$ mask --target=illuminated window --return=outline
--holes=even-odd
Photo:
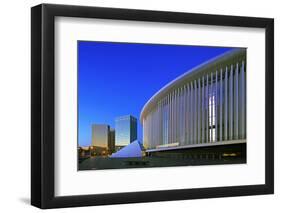
[[[216,107],[215,99],[215,95],[214,93],[210,93],[209,96],[209,106],[208,104],[209,110],[209,116],[208,114],[209,120],[209,138],[210,142],[214,142],[216,137],[216,131],[215,126],[216,114],[215,105]]]

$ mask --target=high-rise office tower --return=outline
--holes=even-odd
[[[125,115],[127,116],[121,116],[116,118],[115,121],[115,146],[117,150],[129,144],[137,139],[137,119],[134,117],[130,115]]]

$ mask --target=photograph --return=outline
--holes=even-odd
[[[274,112],[274,51],[274,19],[271,14],[281,14],[270,10],[257,11],[252,4],[243,3],[243,8],[252,8],[238,13],[225,2],[220,10],[207,2],[193,9],[191,4],[175,9],[173,3],[168,7],[158,8],[161,4],[138,7],[84,5],[42,4],[31,6],[31,47],[31,75],[27,75],[31,84],[31,130],[30,171],[30,186],[30,205],[43,209],[153,202],[159,206],[159,202],[189,200],[188,206],[192,208],[193,199],[204,199],[200,202],[226,197],[234,197],[250,211],[255,205],[259,195],[274,194],[274,125],[276,116]],[[221,210],[229,209],[231,198],[222,200]],[[9,98],[19,103],[18,89]],[[199,205],[204,208],[203,212],[213,210],[211,205]],[[179,206],[176,201],[176,206],[167,210],[172,212]],[[269,205],[259,202],[265,210]],[[7,102],[9,107],[18,105]],[[193,209],[198,210],[197,200]],[[222,13],[223,8],[232,8]],[[212,207],[217,212],[217,204]],[[15,124],[11,133],[15,133]],[[19,81],[23,78],[12,78]]]
[[[78,40],[77,45],[77,70],[78,100],[77,104],[78,114],[77,161],[78,171],[91,170],[140,168],[237,164],[247,164],[247,130],[246,125],[247,109],[247,80],[246,76],[247,48],[243,47],[208,46],[181,45],[177,44],[133,43],[101,41],[90,41]]]

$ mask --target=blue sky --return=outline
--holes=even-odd
[[[91,125],[95,123],[100,124],[107,124],[114,128],[114,119],[119,116],[131,114],[138,119],[138,139],[142,142],[142,128],[139,119],[141,109],[151,96],[168,83],[185,72],[203,62],[227,51],[232,48],[195,46],[144,44],[103,42],[83,41],[79,41],[78,45],[78,140],[79,146],[86,146],[91,144]]]

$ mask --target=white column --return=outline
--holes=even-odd
[[[154,145],[156,146],[157,145],[156,140],[157,131],[156,126],[156,116],[157,112],[156,114],[156,109],[153,109],[153,115],[152,113],[153,117],[152,119],[153,123],[153,127],[152,132]]]
[[[226,141],[228,138],[228,73],[227,68],[226,66],[225,76],[225,80],[224,78],[225,83],[224,92],[224,140]]]
[[[174,93],[174,142],[178,142],[177,139],[178,126],[177,119],[177,90],[175,90]]]
[[[229,82],[230,80],[229,85],[229,140],[232,140],[233,138],[233,65],[231,65],[230,75]]]
[[[158,106],[156,106],[155,113],[155,134],[154,132],[155,136],[155,142],[157,146],[158,144],[159,140],[158,142],[158,138],[159,130],[158,132],[159,128],[158,113]]]
[[[176,113],[175,106],[175,91],[173,91],[172,94],[172,141],[170,142],[174,143],[175,141],[175,133],[176,129],[175,120],[175,111]]]
[[[153,110],[150,114],[150,136],[152,143],[153,147],[155,147],[154,141],[153,138],[154,140],[153,135]]]
[[[194,80],[194,98],[193,102],[194,106],[194,124],[193,129],[194,139],[193,143],[196,144],[197,144],[197,120],[198,122],[197,117],[197,110],[198,112],[197,105],[197,82],[198,81]]]
[[[174,122],[173,124],[174,117],[174,113],[173,115],[174,111],[174,105],[173,107],[174,101],[174,92],[171,92],[171,103],[170,101],[171,109],[171,139],[170,143],[173,143],[174,141]]]
[[[207,73],[206,80],[206,143],[209,143],[209,82],[208,75]]]
[[[182,127],[180,115],[181,113],[181,88],[178,88],[178,99],[177,106],[178,104],[177,109],[177,115],[178,131],[178,141],[181,145],[181,129]]]
[[[182,88],[182,116],[181,114],[182,122],[182,139],[183,141],[182,143],[184,146],[185,142],[185,107],[186,109],[185,100],[185,84]]]
[[[234,139],[238,139],[239,135],[239,84],[238,80],[239,74],[239,66],[237,62],[235,72],[235,111],[234,128],[235,128],[234,135]]]
[[[213,142],[213,130],[212,132],[213,124],[213,73],[211,73],[211,75],[210,90],[209,95],[210,93],[208,103],[210,107],[209,106],[210,113],[209,111],[210,117],[210,122],[209,120],[210,130],[210,142]]]
[[[158,110],[158,142],[159,146],[161,143],[161,145],[163,144],[161,138],[161,131],[162,133],[161,129],[162,131],[161,118],[162,118],[161,111],[161,100],[159,101]]]
[[[168,135],[167,132],[168,134],[167,130],[168,126],[167,123],[168,118],[167,113],[167,95],[164,100],[164,144],[167,144],[168,139],[167,138]]]
[[[146,140],[149,148],[152,148],[150,139],[149,138],[149,122],[148,115],[145,120],[146,126]]]
[[[161,98],[161,100],[159,102],[159,119],[158,117],[159,123],[159,144],[163,145],[163,126],[162,121],[163,123],[163,117],[162,108],[163,98]]]
[[[184,125],[184,144],[187,144],[187,87],[188,86],[184,85],[184,92],[183,96],[184,104],[184,113],[183,117]]]
[[[172,143],[174,143],[176,139],[176,124],[175,119],[176,121],[175,117],[176,119],[176,105],[175,107],[176,99],[176,95],[175,91],[173,91],[172,96]]]
[[[219,131],[218,124],[219,119],[218,112],[218,105],[219,107],[218,102],[219,104],[218,100],[219,102],[218,95],[218,72],[216,69],[215,85],[215,142],[219,141],[218,140],[218,129]]]
[[[242,62],[241,73],[241,104],[242,107],[241,112],[242,121],[241,128],[241,133],[242,139],[245,139],[246,137],[246,86],[244,66],[244,61]]]
[[[177,136],[177,121],[176,123],[177,119],[177,92],[175,89],[174,94],[173,109],[173,133],[174,131],[173,136],[173,143],[176,142]]]
[[[171,141],[171,95],[169,92],[168,97],[168,145]]]
[[[165,105],[166,103],[165,108],[165,144],[168,144],[169,142],[169,95],[166,96]]]
[[[190,86],[190,144],[193,144],[194,139],[193,130],[193,124],[194,112],[193,93],[193,84],[191,81]]]
[[[161,102],[160,107],[160,117],[161,115],[160,122],[160,141],[161,139],[160,143],[163,144],[164,144],[164,102],[165,98],[162,98],[160,104]]]
[[[200,77],[198,80],[198,103],[197,108],[198,116],[197,121],[198,119],[198,124],[197,131],[198,129],[197,137],[198,135],[197,143],[201,143],[202,142],[201,131],[201,104],[202,106],[201,97],[201,86]]]
[[[180,144],[183,145],[184,145],[184,126],[185,128],[184,119],[184,107],[185,109],[184,100],[184,87],[181,87],[180,92],[180,118],[179,116],[180,120]]]
[[[181,99],[181,88],[178,88],[178,95],[177,99],[178,97],[177,106],[177,116],[178,132],[178,141],[180,144],[181,140],[181,130],[182,126],[180,117],[181,107],[181,103],[180,105]]]
[[[205,87],[204,83],[205,83],[204,79],[204,75],[202,78],[202,96],[201,98],[202,102],[201,100],[202,104],[201,108],[202,122],[202,143],[205,143]]]
[[[167,95],[166,98],[165,104],[166,102],[165,111],[166,115],[164,116],[166,116],[165,125],[166,126],[165,129],[165,138],[166,136],[165,141],[167,145],[169,142],[169,103],[168,105],[169,99],[169,95]]]
[[[177,101],[178,99],[177,88],[174,92],[174,129],[173,127],[174,131],[174,142],[178,142],[177,139],[178,126],[177,117]]]
[[[188,144],[191,144],[191,100],[190,102],[191,98],[191,88],[189,83],[188,85],[188,89],[187,104],[188,108],[187,112],[188,120],[187,118],[188,134]]]
[[[147,115],[146,120],[147,125],[145,126],[147,126],[146,130],[147,134],[147,140],[150,148],[152,148],[152,144],[150,138],[149,137],[149,133],[150,129],[149,126],[150,128],[149,121],[149,115]]]
[[[146,129],[145,116],[142,121],[143,129],[142,136],[143,140],[143,144],[146,148],[147,147],[146,138]]]
[[[219,123],[220,127],[220,141],[223,141],[223,136],[222,138],[223,134],[222,135],[223,131],[223,71],[221,67],[220,74],[220,100],[219,105],[220,103],[219,107],[220,111],[220,119]]]
[[[149,117],[147,114],[146,121],[146,131],[147,137],[146,135],[147,141],[148,142],[150,149],[152,146],[151,145],[151,141],[149,137]]]
[[[155,132],[154,130],[155,140],[155,144],[158,145],[158,124],[157,126],[158,122],[158,110],[157,105],[155,109],[154,115],[155,119],[154,117],[155,121],[154,122],[154,126]]]
[[[162,139],[162,144],[165,144],[164,135],[165,135],[164,130],[165,132],[165,123],[164,125],[165,119],[165,107],[164,109],[165,105],[165,96],[162,100],[161,109],[162,123],[161,121],[162,133],[161,131]]]

